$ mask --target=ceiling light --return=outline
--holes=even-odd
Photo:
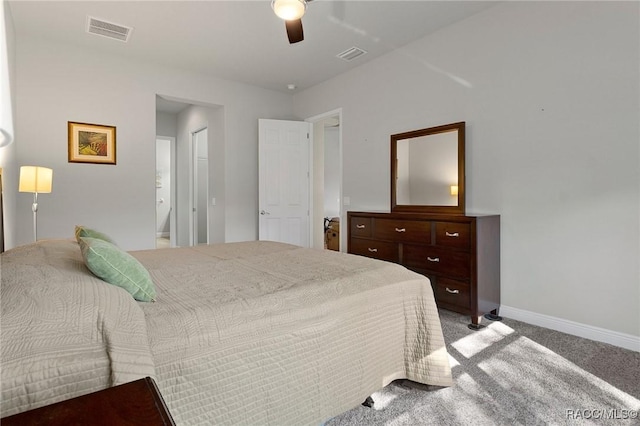
[[[296,85],[294,84],[288,84],[287,87],[289,90],[294,90],[296,89]]]
[[[271,6],[277,16],[282,19],[287,21],[292,20],[297,20],[301,18],[304,14],[306,9],[306,0],[272,0]]]

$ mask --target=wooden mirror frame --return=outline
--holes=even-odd
[[[390,157],[391,169],[391,212],[416,212],[440,214],[452,214],[465,215],[465,122],[458,122],[450,124],[417,130],[391,135]],[[397,161],[397,142],[400,140],[415,138],[453,131],[457,129],[458,135],[458,188],[457,205],[446,206],[436,205],[400,205],[396,203]]]

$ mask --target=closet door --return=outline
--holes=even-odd
[[[193,164],[193,245],[204,244],[208,244],[208,237],[209,233],[208,226],[209,221],[208,202],[209,197],[208,194],[209,169],[208,164],[208,134],[207,127],[192,134]]]

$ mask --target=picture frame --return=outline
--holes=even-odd
[[[83,163],[106,164],[116,165],[116,127],[114,126],[75,122],[68,121],[68,162]]]

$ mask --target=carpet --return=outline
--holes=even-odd
[[[358,406],[326,422],[326,426],[377,425],[395,426],[406,425],[567,425],[590,424],[640,425],[640,353],[629,350],[508,319],[493,322],[483,319],[487,327],[477,332],[467,329],[470,318],[441,309],[440,313],[444,336],[451,361],[454,386],[447,388],[428,386],[404,380],[395,381],[371,396],[374,402],[373,407]]]

